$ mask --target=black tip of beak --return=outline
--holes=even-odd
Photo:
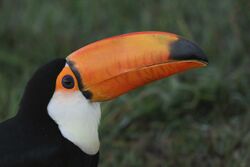
[[[199,47],[194,43],[185,39],[181,38],[179,38],[179,39],[171,44],[170,48],[170,58],[174,60],[195,60],[205,62],[203,63],[208,64],[208,60],[207,57],[200,47]]]

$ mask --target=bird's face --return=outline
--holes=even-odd
[[[57,77],[55,91],[49,103],[48,108],[48,112],[51,118],[57,123],[60,130],[63,136],[72,142],[76,145],[86,153],[92,155],[97,153],[99,149],[98,127],[101,115],[100,104],[99,102],[91,102],[84,96],[79,88],[79,84],[77,79],[75,75],[72,71],[66,62],[65,66]]]
[[[54,94],[49,103],[48,108],[49,115],[54,119],[64,137],[68,139],[88,154],[96,154],[99,150],[98,127],[101,113],[100,106],[100,102],[110,100],[131,90],[151,82],[189,69],[205,66],[207,63],[207,59],[201,49],[193,43],[173,34],[160,32],[147,32],[143,33],[133,33],[106,39],[94,43],[86,46],[78,50],[67,57],[65,66],[58,76],[56,82],[56,88]]]

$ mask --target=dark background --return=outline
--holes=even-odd
[[[105,167],[113,166],[126,167],[142,166],[149,167],[236,167],[246,167],[250,165],[250,72],[249,68],[250,62],[249,56],[250,46],[250,3],[245,0],[111,0],[63,0],[59,1],[45,0],[41,1],[29,0],[0,0],[0,119],[4,120],[15,115],[26,83],[36,68],[55,58],[65,57],[73,51],[91,42],[107,37],[130,32],[151,30],[166,31],[179,34],[199,44],[209,57],[209,66],[205,68],[194,70],[165,79],[146,86],[121,97],[113,101],[103,104],[103,115],[100,128],[101,138],[101,159],[100,166]]]

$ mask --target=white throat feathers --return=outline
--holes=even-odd
[[[69,140],[77,146],[84,152],[87,154],[92,155],[96,154],[99,150],[100,143],[99,141],[98,128],[101,116],[101,112],[100,103],[96,102],[91,102],[84,97],[80,91],[70,92],[59,91],[55,91],[48,105],[48,113],[51,118],[57,123],[61,133],[65,138]]]

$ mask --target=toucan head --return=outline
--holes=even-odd
[[[139,32],[137,33],[131,33],[101,40],[88,45],[74,52],[67,57],[64,66],[60,71],[56,78],[55,85],[55,89],[51,98],[47,106],[47,110],[49,115],[57,124],[63,136],[72,142],[87,154],[92,155],[96,154],[99,150],[98,126],[101,114],[100,103],[109,100],[111,100],[136,88],[144,85],[153,81],[161,79],[180,72],[195,68],[206,66],[208,61],[202,50],[195,44],[174,34],[162,32]]]

